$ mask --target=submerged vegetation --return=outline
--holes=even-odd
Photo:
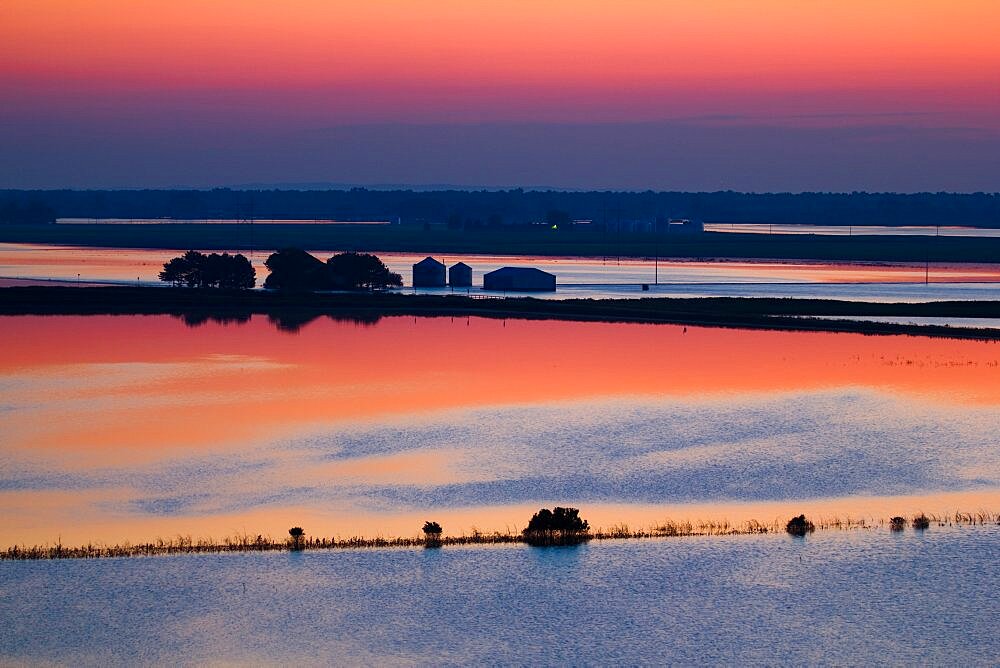
[[[47,545],[15,545],[0,551],[0,560],[35,560],[73,558],[105,558],[236,552],[257,552],[330,549],[350,549],[417,548],[427,546],[429,537],[434,536],[435,547],[469,545],[536,544],[523,532],[478,532],[446,537],[433,529],[441,527],[435,522],[427,522],[432,530],[422,536],[400,537],[307,537],[299,526],[289,530],[290,539],[277,539],[263,535],[240,534],[219,539],[209,538],[196,539],[182,535],[146,543],[90,544],[81,546]],[[765,534],[777,534],[787,529],[789,523],[805,517],[800,516],[786,522],[780,518],[767,523],[754,520],[737,523],[725,521],[667,521],[645,528],[635,528],[622,524],[590,531],[588,527],[580,531],[586,538],[572,542],[548,542],[541,545],[578,544],[586,540],[651,539],[704,536],[727,536]],[[1000,523],[1000,512],[979,511],[975,513],[959,512],[948,514],[922,514],[914,518],[912,523],[913,529],[927,529],[932,523],[939,526],[980,526]],[[875,530],[892,525],[892,519],[875,519],[830,517],[818,519],[815,523],[807,521],[815,530]],[[297,538],[291,531],[301,531]]]
[[[815,532],[815,525],[804,516],[806,515],[800,515],[789,520],[786,525],[786,532],[794,536],[805,536],[807,533]]]
[[[589,531],[589,523],[579,517],[579,510],[575,508],[556,507],[552,510],[543,508],[533,515],[528,525],[522,532],[523,540],[530,545],[539,546],[572,545],[581,543],[589,540],[593,537]]]
[[[303,550],[304,538],[304,530],[300,527],[292,527],[288,532],[291,538],[290,545],[290,550],[295,551]]]
[[[442,526],[438,523],[433,521],[426,521],[422,528],[425,538],[425,547],[441,547]]]

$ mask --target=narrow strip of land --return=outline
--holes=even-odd
[[[781,259],[829,261],[991,263],[1000,261],[1000,238],[860,235],[781,235],[709,232],[691,235],[636,233],[608,233],[600,231],[554,231],[543,226],[472,230],[426,229],[412,225],[383,225],[261,224],[250,225],[196,223],[184,224],[105,225],[100,224],[0,225],[0,242],[33,243],[103,247],[258,251],[272,251],[287,247],[324,251],[406,252],[416,253],[602,257],[654,257],[686,259]]]
[[[429,538],[425,536],[397,537],[353,537],[345,538],[306,536],[295,542],[288,538],[275,538],[260,534],[243,534],[220,539],[193,539],[189,535],[143,543],[94,544],[71,546],[55,545],[11,546],[0,550],[0,561],[13,561],[92,558],[112,558],[234,552],[264,552],[300,550],[372,549],[458,546],[462,545],[539,544],[529,534],[505,532],[467,534]],[[702,536],[726,536],[781,533],[787,530],[784,520],[777,519],[769,522],[751,520],[734,524],[724,520],[715,522],[665,521],[646,528],[631,528],[625,524],[575,534],[567,541],[557,541],[548,544],[580,543],[592,540],[651,539]],[[920,515],[924,524],[901,517],[887,518],[835,518],[817,519],[810,530],[905,530],[909,524],[917,531],[947,526],[983,526],[1000,523],[1000,513],[978,511]]]
[[[241,321],[256,313],[271,316],[279,323],[304,323],[321,316],[370,322],[392,315],[435,316],[477,316],[481,317],[677,324],[750,328],[891,334],[912,334],[958,338],[1000,339],[1000,329],[888,323],[850,319],[860,317],[1000,318],[1000,301],[951,301],[920,303],[883,303],[809,299],[704,297],[700,298],[590,299],[549,300],[526,298],[483,299],[457,295],[421,295],[394,293],[292,293],[265,291],[139,287],[93,287],[29,286],[0,288],[0,315],[93,315],[163,314],[181,317],[196,323],[208,320]]]

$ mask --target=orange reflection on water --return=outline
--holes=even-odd
[[[262,316],[242,325],[205,324],[195,330],[168,316],[0,317],[0,402],[3,433],[0,450],[13,475],[22,466],[27,476],[80,474],[97,487],[11,490],[0,493],[0,544],[54,540],[61,532],[65,541],[148,539],[180,532],[216,536],[240,531],[280,533],[291,517],[321,534],[409,533],[421,515],[411,508],[358,507],[359,495],[313,508],[280,496],[288,489],[368,489],[397,485],[419,488],[530,476],[515,463],[477,466],[478,444],[436,442],[429,448],[336,458],[336,443],[321,441],[313,454],[283,449],[281,443],[371,424],[412,426],[447,410],[623,397],[692,402],[849,388],[893,395],[957,409],[1000,405],[1000,348],[996,343],[914,337],[719,329],[662,325],[453,318],[389,317],[367,326],[318,318],[295,334],[278,331]],[[594,524],[647,523],[666,517],[773,519],[771,506],[733,503],[725,507],[589,505]],[[483,506],[434,512],[454,528],[502,529],[526,517],[527,506]],[[192,489],[186,505],[170,512],[153,512],[141,504],[174,496],[186,465],[221,472],[210,488]],[[226,496],[251,489],[277,500],[236,512],[226,506]],[[995,491],[965,496],[955,510],[975,510],[995,502]],[[877,513],[878,503],[859,506],[833,499],[829,507]],[[915,503],[885,512],[905,513]],[[978,476],[994,476],[984,464]],[[698,458],[697,448],[680,453]],[[173,476],[162,487],[158,476]],[[654,456],[644,465],[660,467]]]
[[[98,494],[74,492],[18,493],[0,492],[0,507],[10,510],[10,522],[0,527],[0,546],[62,543],[69,546],[93,543],[141,542],[181,535],[197,538],[220,538],[245,534],[283,538],[291,524],[304,526],[308,535],[326,538],[416,536],[425,520],[440,521],[447,535],[467,535],[473,532],[519,532],[539,506],[550,507],[563,501],[425,511],[401,510],[378,511],[351,505],[334,505],[326,507],[287,505],[211,514],[184,513],[166,516],[140,516],[124,513],[92,512],[92,502],[108,500]],[[984,491],[895,496],[872,496],[772,502],[677,504],[581,504],[581,515],[596,529],[607,529],[624,523],[634,530],[647,529],[666,521],[699,523],[728,521],[733,526],[753,519],[765,523],[782,522],[802,512],[815,521],[838,519],[861,520],[876,523],[897,515],[909,518],[921,513],[945,517],[957,513],[995,512],[1000,505],[1000,491]]]
[[[227,449],[320,424],[497,404],[521,404],[631,395],[695,398],[726,393],[764,393],[846,387],[865,387],[940,401],[994,405],[1000,403],[1000,348],[995,343],[899,336],[875,337],[851,334],[773,332],[655,325],[449,318],[388,317],[369,327],[319,319],[293,335],[277,331],[260,316],[243,326],[207,324],[196,330],[171,317],[5,317],[0,332],[0,374],[20,379],[5,401],[17,404],[24,396],[37,399],[30,408],[7,414],[7,449],[85,450],[89,457],[155,458],[172,449]]]

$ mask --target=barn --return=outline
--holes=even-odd
[[[472,287],[472,268],[463,262],[458,262],[449,268],[448,280],[450,287]]]
[[[504,267],[485,274],[483,286],[485,290],[500,291],[556,291],[556,275],[535,268],[519,267]]]
[[[412,268],[413,276],[413,287],[444,287],[446,283],[446,267],[443,263],[438,261],[431,257],[426,258],[414,264]]]

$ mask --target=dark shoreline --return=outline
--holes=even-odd
[[[374,324],[382,316],[473,316],[499,318],[645,323],[803,331],[842,332],[882,335],[913,335],[990,340],[1000,340],[1000,329],[900,324],[850,320],[854,317],[923,317],[1000,318],[1000,301],[960,301],[917,303],[883,303],[809,299],[729,297],[547,300],[527,298],[483,299],[457,295],[418,295],[395,293],[287,293],[158,287],[91,287],[27,286],[0,288],[0,315],[172,315],[194,324],[210,320],[241,322],[258,313],[289,324],[288,330],[322,316]]]
[[[795,260],[824,262],[963,263],[996,263],[1000,257],[1000,238],[858,235],[803,235],[714,232],[692,235],[637,233],[604,233],[587,229],[559,234],[546,229],[527,228],[466,230],[429,229],[411,225],[287,224],[235,224],[183,223],[121,225],[88,224],[0,225],[0,243],[32,243],[114,248],[187,249],[270,252],[287,246],[316,251],[401,252],[407,253],[509,255],[556,257],[654,257],[682,259],[708,259]]]

